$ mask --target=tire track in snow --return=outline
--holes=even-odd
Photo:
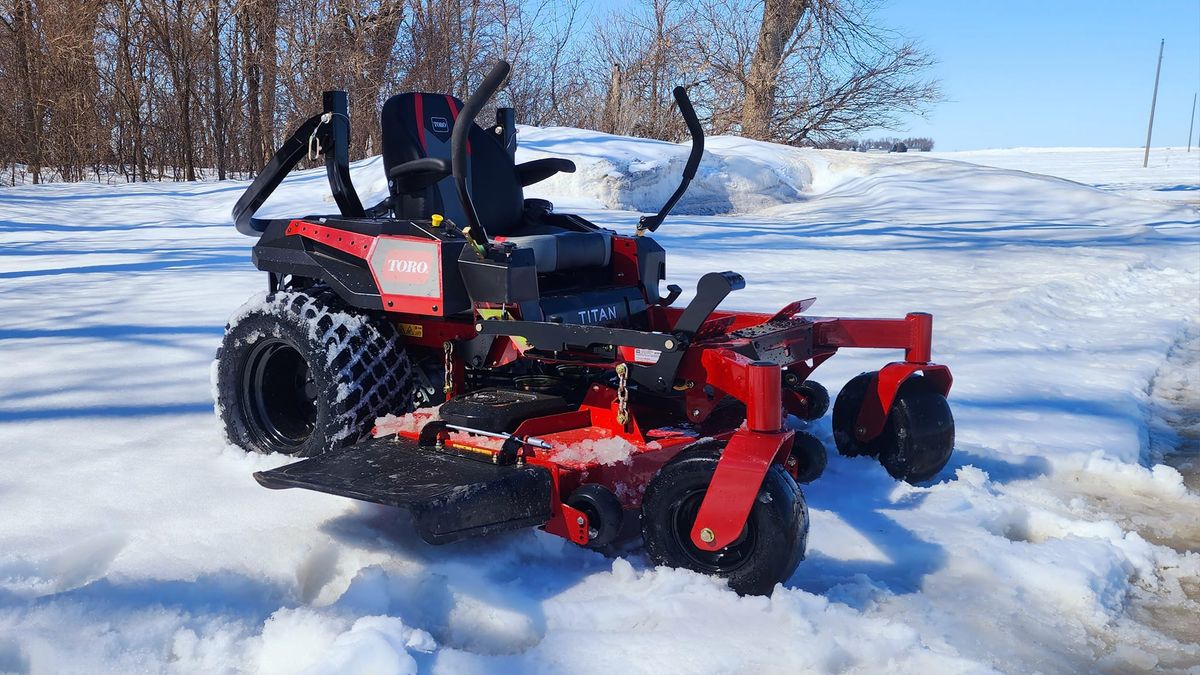
[[[1200,394],[1200,321],[1189,317],[1148,385],[1146,462],[1151,468],[1148,476],[1127,475],[1128,485],[1114,484],[1086,470],[1075,473],[1067,495],[1073,508],[1092,512],[1090,519],[1100,522],[1110,519],[1126,532],[1126,538],[1142,538],[1150,544],[1171,550],[1183,557],[1151,555],[1152,576],[1143,572],[1132,575],[1125,599],[1125,613],[1097,637],[1108,646],[1106,660],[1098,664],[1104,672],[1191,672],[1200,667],[1200,576],[1200,518]]]
[[[1200,316],[1186,325],[1150,384],[1151,407],[1150,436],[1150,459],[1175,467],[1184,477],[1185,484],[1194,492],[1200,492]]]

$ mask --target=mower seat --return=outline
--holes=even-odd
[[[529,223],[520,227],[514,235],[493,237],[496,242],[511,242],[519,247],[532,249],[538,273],[545,273],[580,268],[608,266],[612,247],[611,233],[602,229],[590,232],[572,231],[551,225]]]
[[[573,218],[571,228],[558,226],[544,218],[551,211],[547,201],[524,198],[522,188],[561,172],[573,172],[576,168],[569,160],[554,158],[536,160],[517,165],[496,135],[472,123],[468,138],[469,165],[466,179],[481,224],[490,239],[532,249],[538,271],[544,273],[608,265],[611,257],[611,234]],[[416,188],[393,178],[404,165],[427,170],[426,166],[413,164],[416,160],[434,158],[449,161],[451,157],[451,136],[462,102],[452,96],[413,92],[393,96],[385,102],[382,113],[382,137],[384,168],[389,178],[393,213],[397,218],[427,219],[434,214],[440,214],[458,225],[466,224],[465,212],[452,177],[447,175],[433,183]]]

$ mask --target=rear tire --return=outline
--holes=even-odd
[[[369,434],[376,418],[386,413],[404,413],[413,407],[415,380],[410,362],[395,328],[388,320],[346,310],[332,291],[320,289],[302,292],[277,292],[230,321],[214,365],[216,408],[229,442],[252,452],[310,456],[358,442]]]
[[[767,595],[776,584],[788,580],[804,556],[809,522],[804,498],[794,480],[777,464],[769,468],[742,533],[736,541],[719,551],[711,552],[700,549],[691,540],[690,535],[698,510],[713,476],[720,457],[719,451],[706,449],[686,452],[663,466],[648,486],[641,510],[642,533],[648,555],[655,564],[683,568],[728,579],[729,587],[740,594]]]

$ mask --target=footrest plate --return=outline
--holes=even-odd
[[[547,469],[534,466],[500,466],[471,458],[419,447],[416,442],[402,438],[381,437],[253,475],[260,484],[271,489],[300,488],[411,510],[420,536],[427,542],[437,544],[477,535],[543,524],[551,518],[551,476]]]

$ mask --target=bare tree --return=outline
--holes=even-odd
[[[741,131],[744,136],[760,140],[771,140],[780,78],[785,59],[794,51],[789,49],[801,20],[810,5],[810,0],[763,0],[762,18],[755,48],[749,63],[749,71],[745,80],[745,92],[741,122]]]
[[[276,118],[278,61],[277,54],[279,11],[279,0],[243,0],[237,5],[241,46],[242,78],[245,83],[245,100],[251,158],[257,163],[264,162],[273,154]]]
[[[15,52],[16,67],[23,133],[26,145],[24,154],[33,183],[39,183],[42,166],[42,116],[43,106],[40,96],[40,53],[36,46],[38,38],[34,33],[33,7],[30,0],[15,0],[8,17],[3,17],[5,26],[12,36]]]
[[[215,156],[214,158],[219,181],[226,179],[226,165],[227,159],[225,150],[227,119],[227,112],[225,108],[225,79],[221,55],[222,40],[221,33],[223,23],[220,0],[209,0],[209,37],[212,101],[211,108],[212,128]]]
[[[345,89],[350,93],[353,158],[380,152],[379,108],[389,95],[410,89],[467,96],[496,58],[509,59],[515,69],[496,103],[515,106],[524,122],[602,129],[607,132],[679,140],[686,132],[671,99],[672,86],[686,84],[709,131],[791,143],[831,143],[873,127],[893,126],[901,116],[921,112],[939,96],[936,84],[925,75],[932,59],[919,46],[879,26],[870,11],[873,0],[632,0],[616,12],[599,0],[0,0],[0,84],[10,95],[0,98],[0,113],[20,132],[0,135],[0,163],[15,182],[21,165],[30,180],[100,178],[112,174],[136,181],[247,175],[261,168],[290,128],[319,109],[322,90]]]
[[[599,23],[591,40],[593,53],[586,71],[591,81],[604,84],[595,87],[590,99],[595,109],[588,126],[597,126],[610,133],[637,135],[663,139],[678,139],[685,133],[683,124],[671,110],[672,102],[671,91],[675,85],[694,81],[695,74],[684,45],[685,6],[676,0],[648,0],[644,4],[611,14]]]
[[[558,124],[568,119],[580,86],[579,55],[573,44],[582,0],[493,0],[484,6],[484,22],[491,27],[483,31],[482,51],[486,54],[505,58],[514,66],[499,98],[518,111],[523,122],[536,125]]]
[[[177,118],[176,130],[180,143],[174,165],[183,169],[184,180],[197,180],[196,136],[194,121],[197,73],[196,66],[200,53],[197,43],[198,21],[201,14],[197,0],[146,0],[144,4],[152,38],[166,59],[173,92]]]
[[[926,75],[935,61],[919,45],[875,24],[867,7],[843,0],[814,8],[810,45],[795,62],[805,75],[793,73],[794,84],[780,94],[780,107],[775,116],[776,140],[793,144],[855,134],[876,127],[895,127],[905,114],[923,114],[932,103],[942,100],[938,83]]]
[[[142,16],[134,0],[123,0],[111,4],[102,15],[99,69],[102,93],[109,103],[105,106],[102,124],[111,131],[110,150],[114,163],[127,180],[149,180],[146,144],[149,88],[151,80],[150,70],[153,59],[146,39]]]
[[[739,133],[748,137],[795,144],[833,139],[878,126],[894,125],[903,114],[921,113],[941,98],[937,83],[924,75],[934,61],[918,45],[875,24],[869,0],[807,0],[785,4],[775,0],[697,0],[696,22],[691,26],[691,50],[700,61],[703,82],[696,95],[709,115],[709,125],[719,133]]]

